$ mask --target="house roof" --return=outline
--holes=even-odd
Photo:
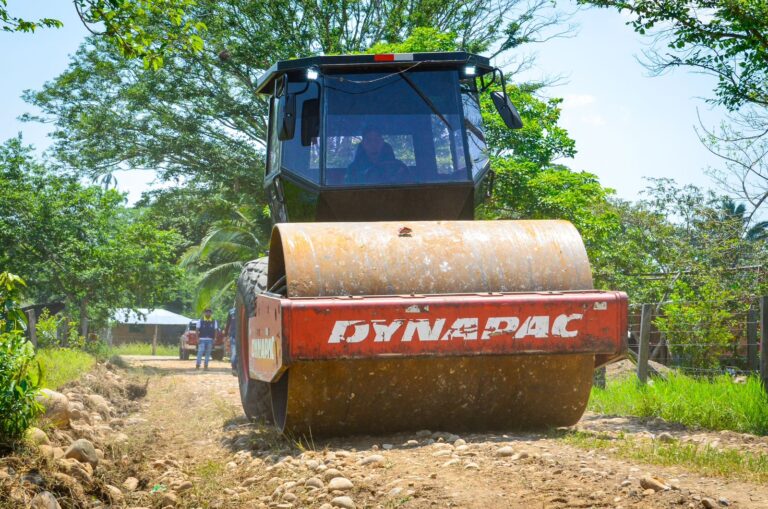
[[[130,309],[124,308],[115,310],[112,316],[113,321],[123,324],[160,325],[186,325],[193,319],[162,309],[155,309],[151,312],[145,308],[137,308],[138,314]]]

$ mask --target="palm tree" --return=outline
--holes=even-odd
[[[768,239],[768,221],[761,221],[749,226],[749,218],[746,214],[746,206],[742,203],[737,203],[728,197],[724,197],[721,203],[721,216],[723,220],[735,220],[742,224],[745,230],[744,235],[745,239],[751,241],[759,241]]]
[[[261,213],[256,209],[246,204],[233,209],[231,217],[214,222],[199,245],[190,247],[181,258],[181,266],[189,268],[195,268],[203,271],[198,282],[198,293],[194,304],[196,313],[225,297],[233,290],[237,279],[245,263],[264,254],[260,237],[263,227]]]

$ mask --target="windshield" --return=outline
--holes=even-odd
[[[468,181],[470,177],[466,162],[460,101],[458,91],[458,73],[454,71],[416,71],[407,73],[385,73],[326,75],[324,81],[324,92],[326,112],[325,137],[325,184],[329,186],[418,184]]]

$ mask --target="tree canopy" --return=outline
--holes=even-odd
[[[757,104],[764,107],[768,106],[768,4],[761,0],[581,0],[579,2],[605,7],[614,7],[630,16],[628,23],[639,34],[655,33],[666,46],[667,52],[656,52],[650,62],[658,71],[669,67],[688,66],[717,76],[716,101],[733,110],[747,104]]]
[[[160,229],[143,215],[124,207],[124,196],[115,191],[81,184],[76,177],[57,174],[34,160],[29,147],[24,146],[20,138],[14,138],[0,146],[0,266],[24,278],[28,285],[30,297],[40,302],[63,300],[72,315],[79,319],[83,336],[87,332],[89,318],[104,320],[112,309],[119,307],[153,307],[169,299],[181,272],[175,264],[175,250],[180,238],[175,232]]]
[[[192,21],[185,12],[195,4],[195,0],[73,0],[74,7],[81,21],[92,34],[101,37],[119,51],[125,58],[141,58],[146,68],[157,69],[163,64],[164,58],[184,52],[196,52],[202,50],[204,44],[202,37],[207,27],[202,20]],[[0,30],[12,32],[33,32],[39,28],[60,28],[64,24],[60,21],[52,18],[26,19],[14,16],[7,6],[7,0],[0,0]]]

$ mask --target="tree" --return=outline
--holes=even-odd
[[[709,173],[724,191],[748,204],[749,210],[744,210],[747,225],[751,224],[753,220],[759,213],[768,199],[768,136],[768,121],[764,116],[753,111],[740,114],[729,123],[722,123],[718,134],[703,127],[697,130],[701,142],[710,152],[721,159],[723,166],[709,169]]]
[[[18,137],[5,143],[0,150],[0,264],[25,279],[30,289],[30,296],[39,300],[64,299],[70,314],[79,317],[82,334],[87,335],[89,318],[105,319],[112,309],[119,307],[152,307],[167,298],[181,272],[175,264],[174,252],[179,239],[175,232],[160,230],[143,216],[124,208],[124,196],[113,190],[104,190],[98,186],[84,186],[75,177],[56,174],[33,160],[29,149]]]
[[[65,72],[38,92],[26,94],[25,98],[44,112],[46,121],[54,122],[55,155],[65,164],[92,177],[122,169],[146,168],[158,171],[163,179],[186,178],[205,185],[223,180],[236,181],[243,191],[263,202],[261,187],[266,134],[267,102],[253,90],[258,77],[273,61],[309,55],[360,52],[379,42],[395,43],[404,41],[420,27],[432,27],[442,33],[455,34],[454,47],[478,51],[497,45],[512,48],[537,39],[537,30],[547,31],[556,18],[540,13],[519,0],[464,0],[403,2],[399,0],[363,0],[352,3],[318,3],[313,0],[283,0],[270,2],[230,1],[202,1],[187,11],[192,19],[206,19],[208,46],[198,53],[169,60],[158,72],[149,72],[114,51],[104,41],[94,37],[81,47]],[[539,11],[543,11],[547,3],[533,2]]]
[[[668,68],[684,66],[710,73],[717,77],[716,101],[734,111],[747,103],[768,108],[768,4],[762,0],[578,0],[582,3],[615,8],[630,15],[629,25],[640,34],[655,33],[659,41],[666,42],[666,54],[655,53],[651,55],[650,66],[660,72]]]
[[[163,57],[189,51],[197,52],[203,49],[203,40],[200,35],[206,30],[205,22],[199,21],[194,22],[185,16],[185,12],[195,4],[195,0],[73,0],[74,6],[82,22],[91,33],[102,37],[119,50],[121,54],[127,58],[142,58],[146,68],[158,69],[163,63]],[[0,0],[0,30],[8,32],[33,32],[39,28],[59,28],[64,25],[58,20],[44,17],[36,20],[29,20],[16,17],[9,13],[6,0]]]
[[[634,204],[615,200],[614,209],[619,217],[620,228],[613,232],[606,243],[611,248],[605,251],[601,264],[596,267],[596,276],[629,293],[631,299],[636,302],[664,302],[676,291],[682,295],[707,287],[712,295],[716,287],[733,293],[734,299],[744,301],[764,291],[766,282],[760,266],[765,255],[765,243],[759,239],[758,230],[751,236],[738,207],[734,211],[728,198],[711,192],[705,192],[695,186],[679,186],[671,179],[653,179],[643,193],[643,198]]]
[[[181,265],[185,267],[195,267],[203,270],[199,277],[197,297],[194,303],[195,312],[200,312],[206,307],[222,301],[232,302],[233,299],[225,299],[234,295],[236,281],[245,263],[264,254],[266,248],[262,243],[263,220],[261,210],[252,206],[239,206],[230,217],[218,220],[211,225],[206,235],[198,245],[190,247],[181,260]]]

